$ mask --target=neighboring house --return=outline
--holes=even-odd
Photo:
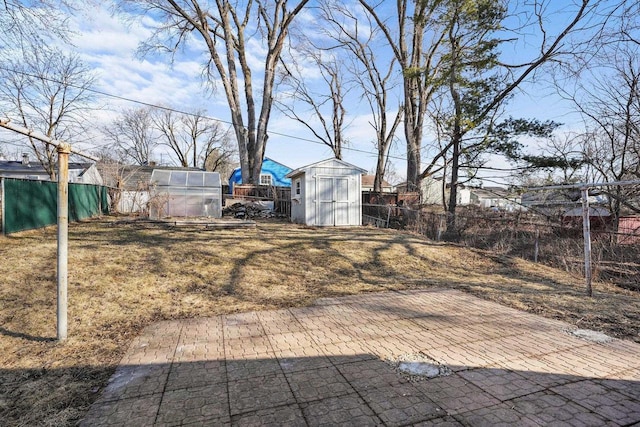
[[[105,183],[110,188],[110,192],[112,199],[112,207],[116,212],[123,213],[133,213],[146,212],[149,199],[149,187],[152,173],[155,166],[124,165],[113,162],[99,163],[98,167],[104,177]]]
[[[421,180],[420,190],[421,200],[421,204],[426,205],[436,205],[443,206],[443,178],[441,177],[426,177]],[[461,206],[468,205],[471,203],[471,190],[463,185],[459,185],[457,189],[457,204]],[[397,191],[400,193],[406,192],[407,183],[403,183],[396,186]],[[449,193],[449,185],[447,184],[444,192],[444,196],[448,203]]]
[[[457,189],[457,206],[464,206],[474,205],[484,208],[489,208],[512,211],[521,209],[520,205],[521,201],[519,196],[510,192],[506,189],[502,187],[488,187],[478,188],[470,187],[460,184]],[[420,191],[422,205],[434,205],[443,206],[443,195],[444,201],[449,202],[450,186],[447,182],[443,193],[443,177],[425,177],[421,182]],[[406,192],[406,183],[403,183],[396,186],[398,193]]]
[[[613,219],[608,209],[600,206],[589,206],[588,212],[590,227],[592,231],[596,231],[603,230],[610,227]],[[562,216],[562,222],[565,226],[569,226],[577,229],[581,229],[583,225],[584,208],[581,206],[571,208],[565,211]]]
[[[548,216],[561,216],[569,210],[575,207],[581,207],[581,194],[579,189],[559,189],[557,190],[542,190],[525,192],[521,197],[521,202],[524,208],[528,209],[533,212]],[[600,195],[594,196],[589,196],[590,206],[607,205],[608,199],[606,195]]]
[[[362,175],[362,191],[365,192],[370,191],[374,191],[374,185],[375,175]],[[389,193],[393,191],[393,186],[383,179],[382,184],[381,192]]]
[[[513,211],[522,210],[521,197],[505,188],[501,187],[484,187],[480,188],[470,188],[470,204],[478,206],[487,209],[495,209],[503,211]]]
[[[422,204],[429,205],[438,205],[442,206],[443,202],[442,193],[442,177],[426,177],[421,180],[419,192]],[[403,182],[396,186],[396,190],[398,193],[415,192],[407,188],[407,183]]]
[[[293,181],[291,195],[291,218],[293,222],[314,226],[357,226],[362,225],[362,203],[361,176],[365,170],[341,160],[332,158],[303,167],[291,172],[286,176]]]
[[[0,160],[0,177],[35,180],[50,180],[49,174],[39,162],[30,161],[29,156],[24,153],[22,161],[14,161]],[[102,185],[104,184],[103,179],[95,164],[91,163],[79,163],[69,162],[69,182]]]
[[[619,236],[618,236],[620,244],[636,244],[640,242],[640,216],[626,216],[620,218],[619,221],[618,230]]]
[[[265,157],[261,169],[259,185],[270,186],[291,187],[291,180],[285,176],[292,171],[292,169],[284,165],[269,158]],[[232,173],[229,179],[229,193],[233,194],[233,186],[236,184],[242,184],[242,176],[240,168],[236,168]]]
[[[150,198],[150,187],[152,174],[154,170],[182,170],[186,171],[191,170],[200,171],[200,169],[192,168],[157,166],[152,163],[149,165],[125,165],[113,162],[103,162],[98,164],[98,169],[104,178],[104,185],[110,187],[110,193],[112,198],[113,208],[120,213],[132,213],[147,212]]]

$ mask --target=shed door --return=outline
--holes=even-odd
[[[349,182],[347,177],[338,177],[334,179],[334,200],[336,201],[334,205],[334,224],[338,226],[349,225]]]
[[[322,176],[318,178],[318,192],[317,201],[318,199],[317,225],[328,226],[339,225],[349,225],[349,192],[348,177],[332,177]]]

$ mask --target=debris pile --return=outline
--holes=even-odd
[[[230,216],[241,219],[256,218],[272,218],[278,216],[274,211],[272,207],[259,202],[255,202],[241,203],[237,202],[223,209],[223,216]]]

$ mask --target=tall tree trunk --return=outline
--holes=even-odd
[[[422,139],[422,128],[413,127],[409,117],[408,111],[405,116],[405,130],[407,153],[407,187],[408,191],[419,191],[421,178],[420,147],[420,142]],[[423,120],[417,120],[421,123]]]
[[[453,141],[453,147],[451,171],[451,176],[449,197],[449,201],[447,209],[447,225],[446,234],[448,240],[456,240],[458,233],[456,219],[457,197],[458,191],[459,169],[459,165],[460,147],[462,136],[460,132],[460,127],[456,123],[457,130],[454,130]]]
[[[379,151],[378,153],[376,165],[376,171],[374,179],[374,186],[373,190],[378,193],[382,192],[382,185],[384,176],[385,164],[385,158],[384,153]]]
[[[451,66],[449,72],[449,90],[454,108],[453,126],[451,138],[452,148],[451,179],[449,191],[449,201],[447,215],[447,226],[445,236],[446,240],[456,240],[458,236],[458,232],[456,222],[456,215],[459,173],[460,156],[460,152],[463,136],[462,122],[463,116],[462,102],[458,86],[458,49],[459,45],[458,41],[454,35],[455,21],[453,26],[452,24],[449,33],[449,40],[451,44],[451,55],[452,53]]]

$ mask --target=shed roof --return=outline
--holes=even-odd
[[[317,167],[335,167],[336,163],[342,169],[353,169],[358,171],[361,173],[366,173],[366,170],[357,166],[336,158],[331,158],[320,161],[311,164],[297,169],[290,172],[285,176],[288,178],[292,178],[305,172],[310,169]],[[330,163],[334,165],[326,165]]]
[[[603,207],[589,206],[589,210],[588,213],[590,217],[609,217],[610,215],[609,210]],[[562,216],[569,217],[579,217],[583,215],[583,207],[576,207],[565,212]]]

